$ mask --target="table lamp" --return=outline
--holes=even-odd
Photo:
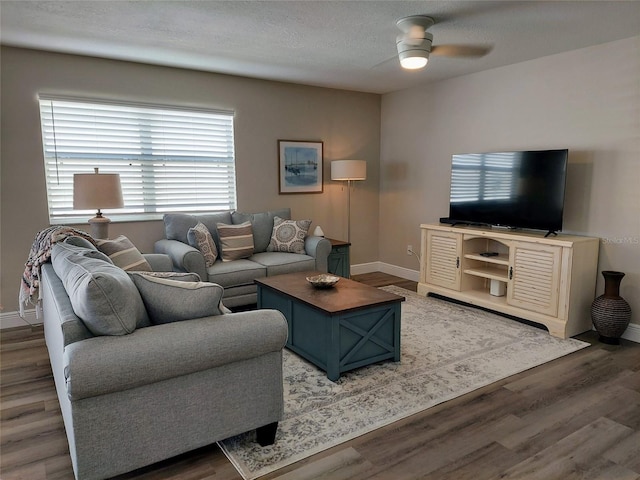
[[[347,241],[350,242],[350,198],[351,182],[357,180],[366,180],[366,161],[362,160],[337,160],[331,162],[331,180],[347,181],[347,222],[348,226],[347,233]]]
[[[91,236],[97,239],[108,239],[108,225],[112,220],[102,215],[101,209],[122,208],[124,205],[119,174],[102,174],[95,168],[95,173],[83,174],[74,174],[73,209],[78,210],[98,209],[96,215],[87,222],[91,225]]]

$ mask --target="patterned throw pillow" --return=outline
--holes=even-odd
[[[220,240],[222,262],[226,262],[249,257],[253,255],[254,245],[252,227],[251,223],[248,221],[240,224],[232,225],[221,223],[217,223],[217,229]]]
[[[312,222],[311,220],[286,220],[276,216],[274,218],[274,226],[272,236],[267,251],[275,251],[300,254],[305,254],[305,239],[308,233],[309,228]]]
[[[206,267],[210,267],[213,266],[218,256],[217,248],[211,234],[206,226],[200,221],[196,226],[189,229],[187,235],[188,242],[193,247],[198,249],[204,255]]]
[[[96,239],[97,248],[103,253],[107,255],[115,265],[126,271],[151,271],[153,270],[141,253],[126,236],[121,235],[114,239]]]

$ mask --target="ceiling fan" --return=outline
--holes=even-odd
[[[427,31],[435,22],[433,18],[425,15],[414,15],[399,19],[396,24],[403,33],[397,36],[396,42],[399,58],[402,68],[414,70],[424,68],[427,64],[430,54],[434,55],[452,57],[481,57],[491,52],[491,47],[476,45],[432,45],[433,35]]]

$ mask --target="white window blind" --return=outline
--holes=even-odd
[[[113,220],[158,219],[166,212],[199,212],[236,209],[236,196],[233,113],[168,107],[46,97],[39,97],[49,213],[51,223],[72,223],[87,220],[87,215],[96,213],[73,210],[73,173],[92,173],[96,166],[101,173],[120,173],[125,208],[104,211]]]

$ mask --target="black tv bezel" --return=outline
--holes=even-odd
[[[449,216],[445,219],[441,219],[441,222],[454,225],[461,224],[465,225],[491,227],[500,227],[515,230],[523,230],[548,231],[547,235],[556,233],[562,230],[563,226],[566,192],[568,160],[569,152],[568,148],[561,148],[559,149],[527,150],[508,150],[489,152],[480,152],[456,153],[451,155],[451,163],[449,201]],[[503,222],[498,219],[491,219],[497,221],[489,221],[485,218],[481,219],[475,218],[456,218],[452,213],[451,191],[453,170],[453,161],[456,156],[469,155],[501,154],[505,153],[522,154],[532,153],[537,154],[546,152],[564,152],[563,160],[564,164],[562,169],[564,176],[562,183],[562,190],[561,194],[562,200],[559,212],[559,221],[557,218],[543,225],[538,223],[534,224],[526,222]]]

